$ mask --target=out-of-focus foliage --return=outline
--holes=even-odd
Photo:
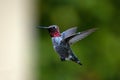
[[[80,41],[72,46],[73,51],[74,51],[83,64],[83,66],[79,66],[79,65],[70,61],[62,62],[60,61],[59,57],[53,49],[51,40],[47,30],[38,30],[39,37],[37,42],[38,48],[40,52],[38,52],[38,59],[39,57],[38,64],[37,72],[38,74],[38,80],[120,80],[120,0],[40,0],[42,1],[37,1],[37,7],[39,15],[38,14],[39,19],[39,23],[38,24],[42,26],[47,26],[52,25],[54,24],[59,26],[61,31],[62,33],[62,31],[74,26],[78,26],[78,30],[80,31],[88,29],[88,28],[97,27],[100,29],[86,38]]]

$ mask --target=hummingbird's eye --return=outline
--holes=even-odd
[[[56,27],[53,27],[53,29],[56,29]]]
[[[53,32],[55,29],[56,31],[56,27],[52,27]]]

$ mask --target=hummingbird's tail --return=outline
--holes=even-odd
[[[76,58],[77,59],[73,58],[75,59],[71,58],[72,61],[78,63],[80,65],[82,65],[82,63]]]
[[[74,55],[72,53],[72,58],[70,60],[79,64],[79,65],[83,65],[82,64],[78,58]]]

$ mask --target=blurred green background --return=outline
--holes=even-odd
[[[81,66],[77,64],[70,61],[61,62],[58,55],[53,49],[51,39],[49,35],[47,30],[42,30],[38,29],[37,32],[38,35],[37,38],[38,53],[37,54],[38,62],[36,71],[37,73],[37,79],[40,80],[120,80],[120,0],[41,0],[37,0],[38,21],[38,25],[45,26],[53,25],[54,24],[59,26],[61,31],[61,32],[71,27],[76,26],[78,27],[78,31],[82,31],[90,28],[97,27],[100,29],[98,30],[86,38],[71,46],[73,50],[76,54],[83,64],[83,66]]]

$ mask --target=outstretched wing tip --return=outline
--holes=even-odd
[[[69,43],[71,45],[76,42],[83,39],[89,35],[99,29],[97,28],[93,28],[80,32],[76,33],[79,35],[77,35],[70,40]]]
[[[98,30],[100,28],[95,27],[93,28],[87,29],[90,30]]]
[[[100,28],[96,27],[94,28],[90,28],[93,29],[95,31],[99,29]]]

